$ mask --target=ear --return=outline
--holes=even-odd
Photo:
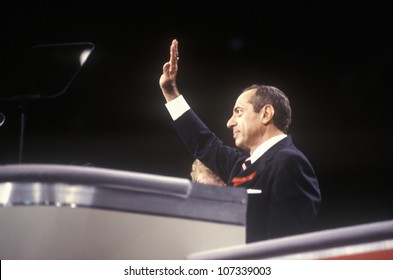
[[[272,122],[273,118],[275,112],[273,106],[271,104],[267,104],[263,106],[261,110],[261,119],[263,124],[266,125],[271,122]]]

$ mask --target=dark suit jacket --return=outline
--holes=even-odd
[[[318,181],[312,166],[304,154],[295,147],[290,136],[285,138],[274,145],[254,163],[243,172],[241,165],[249,155],[235,148],[226,145],[212,133],[193,111],[189,110],[174,122],[174,127],[193,156],[201,161],[231,186],[233,177],[254,177],[237,187],[242,187],[262,190],[262,194],[250,194],[248,200],[246,238],[246,243],[306,232],[311,230],[318,214],[321,198]]]

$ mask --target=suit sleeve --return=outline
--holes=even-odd
[[[194,111],[190,109],[172,123],[181,139],[188,149],[194,158],[198,158],[200,160],[214,172],[223,180],[227,182],[229,178],[231,170],[239,158],[242,157],[242,153],[238,149],[226,145],[213,133],[207,127],[194,112]]]

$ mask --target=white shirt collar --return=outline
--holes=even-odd
[[[259,158],[269,149],[278,142],[288,136],[285,134],[280,134],[269,139],[264,142],[259,146],[258,146],[250,157],[251,161],[251,163],[253,163]]]

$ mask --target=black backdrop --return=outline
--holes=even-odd
[[[9,8],[2,8],[0,75],[3,83],[14,66],[34,44],[92,41],[96,48],[78,76],[64,95],[55,99],[29,102],[26,123],[23,162],[30,163],[89,164],[97,166],[188,178],[192,159],[172,128],[158,84],[163,63],[168,59],[171,39],[178,38],[180,45],[178,86],[200,117],[228,144],[233,144],[231,133],[225,126],[235,100],[241,89],[253,83],[272,84],[282,89],[290,98],[293,109],[293,123],[290,132],[297,146],[309,157],[319,177],[323,198],[320,227],[328,228],[393,218],[392,162],[393,150],[390,139],[392,128],[391,102],[393,66],[393,46],[391,42],[392,19],[390,6],[373,2],[352,1],[338,4],[312,4],[304,2],[288,3],[281,1],[244,1],[234,4],[222,4],[200,1],[193,3],[175,1],[170,3],[156,3],[132,1],[109,1],[104,3],[76,1],[37,1],[27,4],[11,3]],[[0,129],[0,164],[17,163],[20,125],[18,102],[0,101],[0,111],[6,115],[6,121]]]

